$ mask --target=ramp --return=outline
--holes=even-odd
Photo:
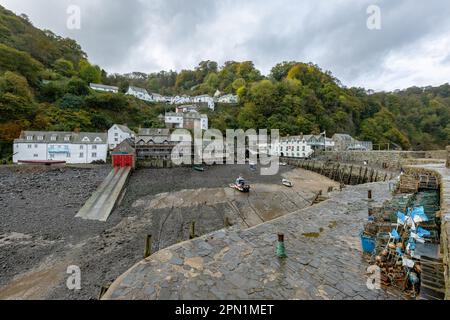
[[[79,211],[76,216],[77,217],[88,220],[96,220],[106,222],[122,192],[124,186],[131,172],[131,167],[124,167],[122,168],[117,168],[113,169],[99,187],[92,195],[85,204]]]

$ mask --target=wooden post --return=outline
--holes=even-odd
[[[191,224],[190,231],[190,239],[194,239],[196,237],[195,234],[195,222],[194,220]]]
[[[333,180],[337,180],[338,178],[338,177],[340,170],[339,171],[340,167],[340,164],[337,164],[336,171],[333,177]]]
[[[360,167],[359,174],[357,179],[357,183],[355,184],[360,184],[361,177],[362,171],[362,167]]]
[[[371,169],[370,180],[371,184],[373,182],[374,170],[375,169]]]
[[[152,244],[152,235],[147,235],[145,242],[144,259],[145,259],[151,255],[152,254],[151,250]]]
[[[366,167],[364,175],[362,179],[362,183],[365,183],[367,177],[368,169],[367,167]]]
[[[350,168],[350,174],[349,172],[348,183],[346,184],[350,185],[351,183],[352,176],[353,170],[353,164]]]
[[[345,177],[345,172],[346,168],[345,165],[341,172],[341,174],[339,180],[340,184],[342,184]]]

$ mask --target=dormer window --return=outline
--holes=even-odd
[[[45,138],[43,136],[39,136],[38,135],[37,140],[41,141]]]
[[[87,137],[85,137],[81,140],[84,142],[90,142],[90,139]]]
[[[100,142],[103,140],[99,137],[96,137],[95,140],[95,142]]]
[[[54,136],[51,136],[51,141],[56,141],[57,140],[57,136],[56,135],[52,135]]]
[[[27,136],[27,140],[31,141],[32,139],[33,141],[33,136]]]
[[[64,141],[70,141],[70,136],[65,136]]]

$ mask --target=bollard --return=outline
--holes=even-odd
[[[284,234],[278,234],[278,242],[276,252],[278,258],[286,258],[287,256],[285,250],[284,238]]]
[[[152,239],[152,235],[147,235],[145,242],[144,259],[148,258],[152,253],[151,254]]]
[[[195,234],[195,222],[194,220],[191,224],[190,233],[190,240],[194,239],[196,237]]]

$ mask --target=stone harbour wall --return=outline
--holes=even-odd
[[[425,165],[421,165],[407,168],[407,172],[412,171],[421,174],[428,174],[438,176],[440,186],[441,210],[441,253],[442,255],[445,273],[445,282],[446,300],[450,300],[450,224],[450,168],[443,165],[445,164],[429,164]]]
[[[183,242],[157,252],[134,266],[116,280],[102,298],[104,300],[127,300],[132,299],[155,300],[195,300],[199,299],[214,300],[235,300],[239,299],[262,300],[280,300],[295,299],[314,300],[331,299],[336,300],[351,299],[356,300],[401,299],[399,293],[382,290],[370,290],[367,286],[367,264],[362,256],[360,233],[367,218],[369,205],[367,199],[368,189],[372,190],[374,195],[373,207],[381,206],[385,201],[391,199],[391,194],[387,183],[381,182],[368,185],[350,186],[341,192],[333,193],[329,200],[249,229],[229,228],[217,231],[190,241]],[[281,259],[276,255],[277,233],[284,233],[287,258]]]
[[[369,166],[390,169],[399,169],[404,166],[410,164],[416,160],[421,159],[438,159],[442,160],[446,159],[447,152],[444,150],[438,150],[436,151],[339,151],[341,152],[334,151],[330,151],[322,153],[319,158],[333,161],[353,163],[362,163],[367,160]]]

